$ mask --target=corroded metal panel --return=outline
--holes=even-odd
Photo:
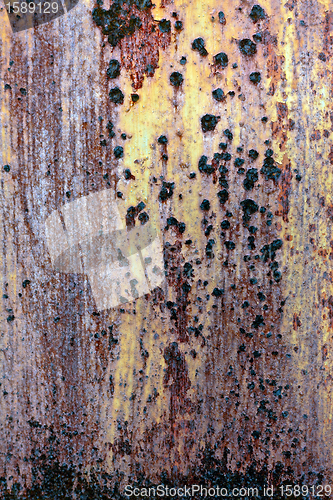
[[[264,486],[273,485],[277,496],[283,484],[329,485],[332,479],[332,330],[333,326],[332,221],[332,62],[333,16],[329,0],[243,1],[160,0],[154,5],[148,0],[111,0],[94,4],[87,1],[67,5],[67,13],[45,24],[15,32],[4,6],[0,12],[1,242],[1,282],[2,290],[0,366],[1,498],[125,498],[124,486],[203,484],[207,486],[258,487],[262,499]],[[99,199],[105,196],[117,207],[113,230],[139,236],[123,239],[119,277],[146,227],[156,228],[159,239],[138,246],[134,268],[142,273],[130,277],[119,301],[106,300],[110,274],[92,274],[93,261],[102,263],[100,221],[105,215]],[[159,254],[163,255],[164,275],[158,282],[145,268],[152,262],[157,269]],[[83,242],[85,230],[94,235],[97,250]],[[140,289],[141,274],[151,286]]]

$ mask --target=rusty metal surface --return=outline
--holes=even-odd
[[[332,477],[332,332],[333,325],[332,246],[332,58],[333,16],[329,0],[261,0],[259,9],[253,1],[163,1],[152,6],[149,0],[117,0],[96,4],[83,0],[67,14],[49,23],[13,34],[4,8],[0,11],[1,197],[1,277],[2,295],[0,353],[1,498],[126,498],[123,493],[125,484],[226,484],[230,485],[329,484]],[[144,226],[148,219],[161,227],[166,282],[132,303],[98,311],[87,275],[54,271],[46,241],[45,220],[64,205],[104,189],[109,189],[128,228]]]

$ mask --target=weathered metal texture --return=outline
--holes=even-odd
[[[3,498],[17,498],[17,482],[29,498],[122,498],[124,484],[214,482],[249,485],[303,481],[309,485],[332,480],[332,363],[333,293],[331,264],[332,248],[332,56],[333,16],[329,0],[260,1],[264,14],[249,1],[203,0],[165,2],[152,8],[149,3],[127,0],[127,13],[118,9],[122,1],[97,6],[82,2],[67,15],[40,27],[12,35],[5,11],[1,11],[1,165],[11,167],[1,168],[2,313],[1,346],[1,459]],[[133,226],[128,208],[144,201],[146,214],[162,226],[166,284],[132,304],[98,313],[86,276],[54,272],[46,244],[44,222],[51,212],[68,202],[105,188],[113,190],[121,214]],[[120,74],[113,79],[106,76],[110,58],[120,61]],[[124,154],[119,159],[114,156],[114,147],[123,146]],[[161,134],[169,140],[157,142]]]

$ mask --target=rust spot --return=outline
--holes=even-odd
[[[280,142],[279,147],[281,151],[285,151],[285,145],[288,139],[287,130],[291,129],[290,128],[290,122],[287,121],[288,115],[288,109],[287,104],[278,102],[277,105],[277,121],[272,123],[272,135],[277,138]]]
[[[328,253],[327,249],[321,248],[318,251],[318,255],[324,258],[326,258],[328,254]]]
[[[281,178],[280,183],[280,190],[278,199],[279,203],[279,209],[278,213],[282,216],[284,222],[289,222],[288,216],[289,210],[289,198],[291,190],[292,175],[291,172],[291,163],[289,159],[288,159],[285,154],[283,162]]]
[[[333,222],[333,205],[328,205],[327,210],[327,215],[330,221]]]
[[[330,328],[333,328],[333,296],[330,296],[328,300],[327,301],[328,312],[330,321]]]
[[[288,2],[284,4],[284,7],[288,9],[290,11],[292,11],[295,7],[297,4],[297,0],[288,0]]]
[[[122,458],[127,455],[131,455],[132,451],[132,443],[133,441],[131,433],[128,428],[128,421],[122,422],[119,419],[117,428],[119,436],[110,447],[117,458],[120,456]]]
[[[328,157],[330,161],[330,164],[333,164],[333,145],[331,145],[330,148],[330,155],[329,153]]]
[[[184,264],[185,260],[182,255],[182,242],[178,240],[172,245],[168,242],[166,242],[164,250],[164,255],[167,280],[169,285],[173,287],[176,293],[176,302],[167,303],[168,308],[170,311],[170,317],[173,321],[175,326],[175,330],[171,329],[171,333],[176,333],[179,342],[185,342],[189,340],[188,325],[188,313],[187,308],[190,303],[189,296],[191,289],[191,285],[190,283],[193,277],[192,266]]]
[[[267,62],[267,77],[271,78],[271,82],[269,91],[269,95],[272,96],[274,95],[277,87],[281,81],[281,69],[285,59],[284,56],[278,56],[276,52],[276,39],[271,37],[267,32],[265,39],[267,50],[268,57]]]
[[[186,412],[190,406],[190,400],[186,397],[187,391],[191,388],[191,383],[188,374],[188,370],[184,355],[180,350],[177,343],[175,341],[165,348],[164,353],[164,357],[167,367],[164,377],[164,386],[169,388],[170,394],[170,416],[172,423],[175,419],[177,414]]]
[[[296,332],[300,326],[301,327],[302,324],[300,320],[300,313],[294,313],[293,318],[293,328]]]
[[[277,109],[278,119],[281,121],[286,118],[287,118],[288,114],[288,108],[286,104],[284,103],[278,102],[277,105]]]
[[[333,30],[333,12],[326,12],[325,17],[324,39],[323,48],[324,53],[329,53],[331,49],[332,42],[332,38],[331,34]]]
[[[319,130],[316,130],[311,134],[310,139],[312,141],[317,141],[321,139],[321,134]]]

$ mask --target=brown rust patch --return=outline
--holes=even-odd
[[[180,350],[177,343],[174,342],[165,348],[164,353],[164,357],[167,367],[163,380],[164,386],[169,388],[170,394],[170,418],[172,422],[174,422],[178,413],[185,414],[191,405],[191,401],[186,397],[187,391],[191,388],[191,383],[188,374],[188,370],[184,355]]]
[[[151,14],[145,13],[140,13],[139,16],[142,21],[142,26],[140,30],[135,32],[133,36],[124,38],[120,43],[121,53],[121,59],[122,63],[131,76],[132,84],[133,88],[137,90],[141,88],[145,76],[152,77],[158,67],[159,55],[160,49],[165,49],[169,44],[171,40],[170,33],[162,33],[159,28],[157,23],[153,18]]]
[[[289,209],[289,198],[291,191],[292,178],[291,167],[291,163],[285,154],[284,157],[282,167],[282,171],[280,180],[279,184],[280,190],[278,198],[279,204],[279,215],[282,215],[283,221],[288,223],[289,221],[288,217]]]
[[[277,108],[277,121],[272,123],[272,134],[274,138],[278,138],[279,142],[279,148],[281,151],[285,151],[285,146],[288,140],[288,136],[287,132],[290,128],[290,124],[287,120],[288,116],[288,108],[286,104],[279,101],[276,106]]]
[[[119,45],[121,52],[121,62],[130,75],[132,82],[132,87],[136,90],[141,88],[145,75],[149,77],[153,76],[158,65],[160,49],[164,49],[170,44],[171,38],[171,21],[167,19],[163,19],[159,21],[155,20],[152,15],[152,5],[149,0],[145,1],[136,0],[118,1],[116,0],[111,3],[109,10],[102,8],[98,3],[94,9],[92,15],[95,22],[101,29],[103,34],[107,36],[109,42],[112,47]]]
[[[289,198],[292,187],[292,178],[291,161],[284,153],[282,165],[280,167],[282,171],[279,183],[280,192],[278,197],[279,207],[278,213],[282,216],[284,222],[289,222],[288,216],[289,210]],[[282,102],[277,102],[276,106],[277,112],[277,121],[272,123],[272,135],[279,144],[280,151],[285,151],[287,143],[289,139],[288,134],[288,130],[293,129],[294,123],[288,116],[288,106]]]
[[[333,327],[333,296],[331,296],[326,300],[325,301],[326,306],[328,309],[328,313],[330,322],[330,326],[331,330]]]
[[[327,210],[327,215],[330,221],[333,222],[333,205],[328,205]],[[332,240],[331,245],[333,248],[333,242]]]
[[[278,56],[276,53],[276,39],[267,33],[265,40],[267,44],[267,53],[268,57],[267,62],[267,77],[271,79],[269,93],[270,96],[274,96],[275,92],[281,81],[282,66],[285,60],[284,56]]]
[[[166,274],[169,286],[173,287],[176,297],[176,303],[167,303],[167,306],[170,311],[170,318],[175,326],[176,327],[171,329],[171,333],[175,333],[179,342],[187,342],[189,339],[188,328],[188,313],[187,308],[190,303],[188,296],[191,290],[191,286],[186,278],[186,273],[184,269],[185,258],[182,255],[182,242],[178,240],[172,245],[168,242],[166,242],[164,250],[164,255]]]
[[[328,156],[331,166],[333,163],[333,145],[331,145],[330,148],[330,152]]]
[[[300,313],[294,313],[293,320],[293,328],[296,332],[300,326],[301,327],[302,324],[300,318]]]
[[[6,79],[12,87],[8,103],[13,133],[11,139],[15,157],[10,174],[15,194],[15,208],[13,225],[17,266],[29,283],[18,283],[18,297],[13,297],[24,318],[23,327],[24,335],[34,344],[38,361],[36,372],[22,382],[20,406],[25,408],[19,432],[21,440],[26,440],[26,454],[33,445],[37,426],[28,425],[32,415],[41,426],[52,421],[52,433],[62,436],[61,440],[56,439],[53,448],[54,454],[61,462],[71,456],[74,463],[82,462],[79,454],[84,447],[86,464],[90,463],[98,431],[99,407],[97,387],[103,386],[116,344],[110,337],[108,314],[94,312],[94,301],[85,276],[56,273],[52,268],[48,252],[41,234],[45,219],[52,211],[80,196],[111,187],[116,190],[116,176],[113,169],[115,163],[111,148],[102,148],[99,135],[106,134],[106,124],[110,114],[107,103],[100,112],[103,116],[99,121],[98,107],[86,107],[81,116],[80,142],[77,138],[78,131],[74,123],[68,120],[67,146],[72,152],[70,159],[62,148],[64,141],[62,98],[58,69],[63,63],[59,42],[49,25],[34,31],[34,40],[39,47],[32,60],[28,60],[26,48],[20,40],[12,46],[11,55],[14,64]],[[38,393],[46,409],[44,414],[31,402],[34,389]],[[41,449],[47,449],[48,433],[44,432],[36,437]],[[21,460],[20,453],[15,453],[12,463]],[[26,96],[17,88],[26,88]],[[83,148],[78,152],[78,141]],[[44,153],[43,161],[40,156],[42,149]],[[76,94],[73,86],[69,92]],[[93,359],[93,374],[90,368]],[[90,305],[86,306],[84,296]]]
[[[321,134],[319,130],[313,130],[315,131],[311,134],[310,139],[312,141],[317,141],[321,139]]]
[[[326,12],[325,16],[325,20],[324,22],[325,24],[324,33],[323,52],[329,55],[331,51],[332,44],[333,38],[331,34],[333,31],[333,12]]]

